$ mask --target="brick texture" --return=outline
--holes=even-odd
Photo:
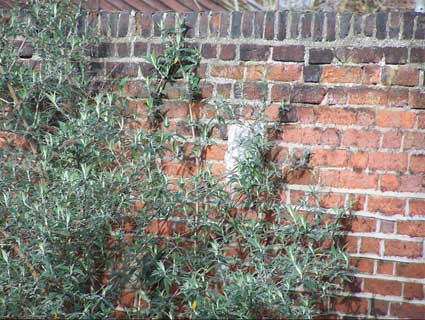
[[[425,15],[411,12],[386,12],[362,15],[349,13],[283,11],[279,12],[209,13],[187,13],[168,16],[167,24],[174,24],[181,14],[186,20],[190,42],[200,50],[202,59],[199,71],[203,78],[202,86],[204,97],[220,96],[231,105],[246,101],[248,109],[266,102],[266,120],[275,122],[281,128],[275,136],[280,147],[273,158],[281,163],[287,160],[286,153],[309,151],[312,171],[300,170],[288,178],[289,201],[295,201],[312,185],[318,190],[320,205],[327,210],[351,201],[353,214],[345,226],[347,249],[353,266],[358,267],[354,282],[359,285],[350,289],[347,297],[336,298],[334,311],[342,318],[388,317],[393,318],[423,318],[425,314],[424,290],[425,266],[424,262],[425,214],[425,103],[424,74],[425,52]],[[102,74],[114,78],[127,76],[131,79],[130,93],[140,93],[140,74],[150,74],[140,57],[161,49],[157,24],[165,13],[147,14],[110,13],[105,11],[99,14],[99,32],[109,37],[101,44],[93,66],[98,70],[104,69]],[[228,147],[221,129],[214,137],[219,143],[205,147],[204,157],[218,172],[222,172],[224,156]],[[178,122],[188,116],[188,104],[171,100],[166,104],[167,116]],[[166,162],[163,167],[171,175],[190,175],[195,169],[188,164]],[[169,87],[169,98],[178,97],[178,87]],[[133,101],[132,106],[143,105],[140,99]],[[291,112],[282,114],[282,106]],[[31,59],[31,53],[26,54],[22,58]]]

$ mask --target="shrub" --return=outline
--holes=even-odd
[[[66,2],[35,2],[24,15],[13,11],[9,20],[2,28],[0,61],[3,67],[0,83],[1,102],[4,113],[1,122],[3,142],[0,151],[0,236],[1,240],[0,279],[0,317],[54,317],[85,318],[115,316],[162,318],[211,318],[312,317],[327,308],[328,299],[347,279],[348,267],[339,236],[339,220],[347,210],[339,209],[330,215],[319,209],[307,210],[304,202],[296,206],[284,205],[279,195],[285,187],[285,178],[278,164],[271,162],[269,155],[273,142],[264,135],[270,125],[265,121],[261,107],[252,122],[243,121],[238,115],[238,107],[212,102],[211,117],[199,116],[199,77],[195,74],[200,55],[184,43],[184,22],[175,30],[164,30],[165,52],[145,59],[152,64],[153,76],[146,80],[145,115],[133,114],[127,97],[118,90],[95,91],[94,78],[88,71],[93,34],[81,27],[82,11]],[[216,174],[205,160],[205,151],[215,143],[211,135],[215,128],[230,125],[244,127],[249,134],[239,141],[246,153],[226,177]],[[189,115],[184,123],[178,125],[166,116],[166,83],[183,82],[185,87],[184,101]],[[22,39],[31,44],[38,60],[36,68],[19,58],[21,47],[7,46],[14,39]]]

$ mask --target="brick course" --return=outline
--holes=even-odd
[[[189,42],[202,53],[200,72],[205,80],[203,84],[203,96],[220,96],[231,105],[249,99],[248,107],[254,108],[266,97],[268,121],[281,122],[277,142],[283,153],[276,153],[276,158],[285,161],[284,152],[296,153],[305,149],[311,152],[310,163],[315,168],[313,172],[303,171],[293,175],[288,180],[286,202],[296,201],[313,183],[319,192],[321,205],[325,208],[339,206],[349,199],[353,201],[352,220],[346,229],[347,250],[358,271],[355,282],[360,285],[345,293],[347,297],[337,298],[335,310],[340,316],[377,316],[422,318],[425,313],[424,290],[425,266],[424,262],[425,219],[425,100],[424,77],[425,49],[424,14],[391,12],[358,16],[350,13],[296,12],[280,12],[210,13],[192,13],[180,14],[187,20]],[[101,33],[110,36],[101,46],[94,60],[97,70],[104,70],[109,77],[129,76],[134,85],[129,88],[137,106],[142,90],[136,85],[141,73],[148,74],[141,56],[161,49],[157,23],[165,15],[169,26],[175,25],[179,14],[103,13],[98,16]],[[206,159],[220,172],[227,146],[224,140],[217,145],[208,147],[205,152]],[[170,115],[178,121],[187,116],[187,105],[170,101],[167,106]],[[170,162],[163,165],[171,175],[188,174],[195,168]],[[169,87],[169,98],[178,96],[178,86]],[[282,116],[280,103],[293,110],[291,114]],[[217,139],[224,138],[217,132]],[[263,85],[263,76],[268,86]]]

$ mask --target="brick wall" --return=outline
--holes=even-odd
[[[266,97],[270,120],[281,121],[282,130],[277,139],[276,157],[307,150],[311,152],[310,162],[314,167],[313,173],[302,171],[292,176],[286,190],[286,202],[295,201],[314,185],[325,208],[341,205],[347,200],[353,200],[353,218],[347,231],[347,248],[353,264],[360,270],[348,292],[338,302],[336,309],[339,315],[388,316],[398,318],[425,318],[425,99],[424,80],[425,58],[425,15],[395,12],[361,16],[344,13],[284,12],[184,13],[189,30],[189,41],[201,51],[202,59],[199,72],[203,78],[203,97],[221,96],[231,104],[243,102],[255,107],[263,96],[261,90],[261,80],[264,73],[267,80]],[[145,54],[161,51],[160,31],[156,24],[163,16],[168,27],[176,23],[176,13],[141,14],[132,12],[112,13],[90,13],[90,18],[100,26],[100,32],[109,37],[101,47],[94,65],[102,77],[130,76],[131,80],[127,90],[133,97],[132,104],[137,106],[143,91],[141,76],[149,72],[142,58]],[[207,151],[207,157],[212,165],[222,168],[227,144],[223,139],[221,146]],[[282,119],[278,109],[282,101],[292,110],[290,118]],[[170,104],[175,120],[185,115],[176,104]],[[169,98],[178,95],[178,85],[168,89]]]

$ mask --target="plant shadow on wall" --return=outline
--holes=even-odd
[[[146,79],[147,95],[139,98],[138,111],[134,112],[134,101],[122,92],[123,81],[113,89],[99,91],[88,61],[95,34],[82,22],[79,8],[67,2],[35,2],[22,14],[13,11],[2,26],[0,58],[2,68],[0,78],[1,129],[0,202],[0,317],[35,317],[98,318],[112,316],[131,318],[310,318],[330,309],[329,298],[347,282],[350,268],[342,246],[340,222],[347,212],[345,208],[328,211],[307,208],[306,203],[287,205],[282,200],[286,177],[279,164],[271,160],[275,144],[266,133],[282,125],[267,121],[263,106],[256,107],[248,120],[241,116],[248,106],[235,107],[219,101],[200,103],[200,79],[196,74],[199,58],[198,51],[185,44],[183,20],[177,28],[163,31],[164,53],[146,58],[152,66],[153,75]],[[218,131],[232,126],[248,133],[240,142],[244,152],[227,176],[220,175],[206,159],[211,149],[219,146]],[[170,83],[184,85],[179,101],[167,101],[166,85]],[[173,108],[182,108],[186,117],[182,120],[171,117]],[[32,46],[34,54],[31,60],[22,59],[25,46]],[[8,45],[13,39],[21,39],[15,46]]]

